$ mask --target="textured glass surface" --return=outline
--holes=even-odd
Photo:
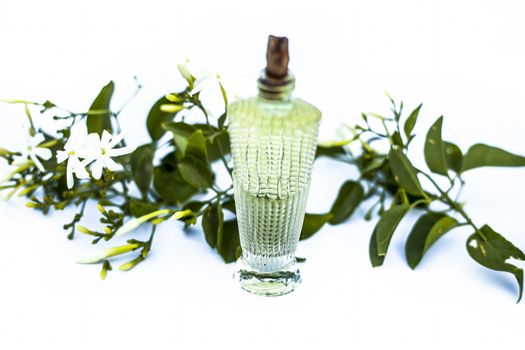
[[[242,251],[242,262],[255,270],[268,273],[283,270],[295,263],[295,252],[299,238],[304,216],[310,180],[311,167],[315,156],[317,136],[321,115],[320,111],[310,104],[299,99],[292,100],[288,102],[263,100],[260,96],[233,103],[229,108],[231,145],[234,164],[234,188]]]

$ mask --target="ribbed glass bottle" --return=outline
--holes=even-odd
[[[281,88],[280,93],[267,95],[263,91],[257,96],[232,103],[229,107],[229,127],[234,167],[234,191],[242,251],[238,264],[237,278],[243,288],[255,294],[268,295],[281,295],[292,291],[300,282],[300,274],[295,265],[295,254],[304,218],[312,165],[315,156],[318,130],[322,114],[316,107],[300,99],[292,99],[290,96],[294,86],[292,78],[287,88]]]

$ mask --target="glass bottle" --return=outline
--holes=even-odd
[[[291,96],[295,86],[295,78],[288,68],[288,40],[284,37],[269,36],[266,65],[258,80],[259,95],[234,102],[229,107],[229,127],[234,167],[233,177],[235,202],[238,220],[242,254],[237,263],[236,278],[243,289],[258,295],[274,296],[286,294],[294,290],[301,282],[300,273],[296,265],[295,253],[299,239],[304,218],[312,165],[315,156],[318,131],[322,113],[314,106],[300,99]]]

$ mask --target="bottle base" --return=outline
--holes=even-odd
[[[237,270],[234,275],[234,279],[236,279],[242,289],[253,294],[263,296],[279,296],[287,294],[295,290],[300,285],[301,281],[300,271],[296,266],[295,261],[284,269],[270,272],[263,272],[254,270],[247,265],[241,257],[237,262]]]

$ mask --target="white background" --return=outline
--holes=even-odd
[[[471,143],[482,141],[525,155],[525,34],[524,7],[521,1],[295,1],[88,1],[0,1],[0,97],[43,101],[49,99],[76,111],[86,110],[99,89],[112,78],[117,86],[114,107],[118,107],[133,91],[132,76],[137,75],[146,88],[121,116],[123,128],[136,145],[147,141],[145,114],[156,98],[182,85],[174,66],[186,59],[203,71],[221,73],[231,96],[253,94],[255,77],[263,66],[266,36],[271,33],[290,37],[291,67],[297,77],[297,94],[319,106],[325,115],[320,138],[333,139],[340,122],[351,122],[362,111],[388,112],[384,89],[411,108],[424,101],[413,155],[421,166],[422,135],[437,116],[445,115],[444,136],[466,150]],[[414,272],[404,262],[403,243],[415,216],[405,219],[396,233],[383,268],[371,269],[368,259],[368,242],[373,224],[361,219],[364,209],[344,226],[327,226],[314,238],[300,244],[298,255],[308,259],[301,267],[304,283],[295,293],[279,298],[259,298],[240,291],[231,278],[235,265],[225,265],[207,245],[198,229],[186,235],[177,223],[164,224],[158,232],[151,257],[131,272],[112,271],[103,283],[98,278],[99,266],[76,265],[74,260],[95,250],[84,236],[68,242],[61,227],[74,213],[70,210],[45,217],[23,207],[23,199],[0,204],[0,349],[136,349],[284,348],[369,349],[522,348],[524,303],[515,305],[517,290],[512,276],[488,271],[471,260],[464,249],[468,228],[454,231],[436,244]],[[488,223],[524,250],[523,208],[525,169],[482,169],[468,174],[464,199],[468,200],[467,210],[478,224]],[[351,169],[323,160],[315,165],[309,210],[320,213],[329,207],[341,182],[355,175]],[[22,107],[1,105],[0,147],[21,144],[24,118]],[[90,214],[85,224],[96,225],[96,214]]]

